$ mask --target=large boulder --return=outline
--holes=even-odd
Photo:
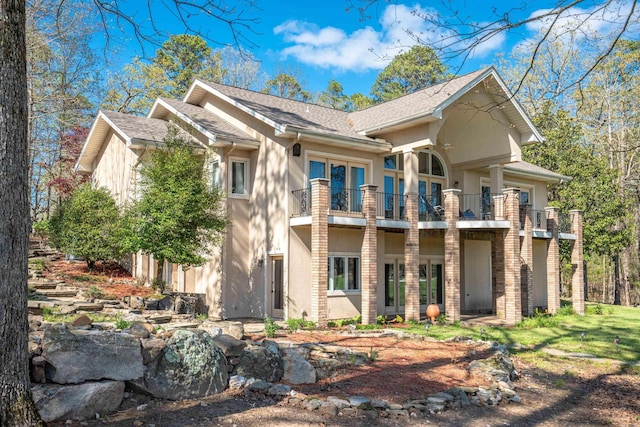
[[[293,353],[284,358],[284,370],[283,379],[291,384],[312,384],[316,382],[316,370],[301,354]]]
[[[244,333],[244,327],[242,322],[234,321],[222,321],[206,320],[197,328],[207,331],[210,335],[215,336],[223,334],[231,335],[233,337],[239,340],[242,340]]]
[[[154,355],[150,354],[145,359],[146,363],[143,377],[129,383],[135,390],[160,398],[172,400],[188,399],[202,397],[222,392],[226,388],[228,381],[227,362],[223,353],[215,344],[211,336],[202,330],[176,330],[161,350]],[[160,348],[151,346],[155,351]]]
[[[96,414],[104,415],[114,412],[122,401],[125,388],[124,382],[116,381],[103,381],[99,382],[90,382],[77,385],[59,385],[55,384],[39,385],[32,388],[34,401],[42,419],[46,422],[71,419],[80,420],[95,419]]]
[[[236,374],[249,378],[254,378],[270,382],[277,382],[282,378],[284,371],[284,363],[277,344],[272,341],[264,340],[262,345],[249,345],[243,351],[236,369]]]
[[[139,378],[143,375],[144,370],[139,340],[131,335],[106,331],[84,330],[70,330],[60,325],[46,329],[44,333],[42,344],[42,356],[47,360],[46,371],[47,380],[60,384],[80,383],[85,381],[107,379],[123,381]]]

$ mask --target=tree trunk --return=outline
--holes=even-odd
[[[0,344],[0,426],[35,426],[43,425],[31,396],[27,343],[28,337],[27,298],[28,254],[28,235],[30,226],[28,192],[26,56],[25,27],[25,0],[0,0]]]
[[[620,282],[620,259],[617,253],[614,257],[614,267],[615,271],[614,284],[614,298],[613,305],[621,305],[620,292],[621,283]]]
[[[164,258],[160,259],[157,259],[157,263],[158,265],[156,271],[156,277],[155,281],[157,289],[158,290],[162,293],[163,293],[165,288],[165,284],[163,280],[164,268]]]

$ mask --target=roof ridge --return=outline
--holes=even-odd
[[[228,85],[198,78],[196,79],[204,83],[213,87],[216,86],[221,86],[245,92],[256,94],[260,96],[270,97],[279,100],[284,100],[289,101],[303,105],[308,106],[312,106],[322,108],[333,111],[344,112],[346,111],[338,109],[331,107],[322,105],[312,102],[307,102],[294,99],[271,94],[255,90],[242,88],[236,86]]]

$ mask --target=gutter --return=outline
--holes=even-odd
[[[389,152],[393,146],[385,140],[366,140],[352,137],[336,136],[330,136],[324,133],[305,130],[291,125],[285,125],[283,131],[276,130],[276,136],[291,136],[299,140],[302,136],[306,136],[310,139],[320,140],[320,141],[344,144],[360,149],[363,149],[377,153],[382,153]]]

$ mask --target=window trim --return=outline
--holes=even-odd
[[[327,258],[328,259],[327,266],[328,270],[327,285],[327,295],[331,296],[352,295],[361,293],[362,279],[362,268],[361,255],[358,253],[330,253]],[[345,290],[336,290],[331,287],[332,282],[333,266],[333,258],[343,258],[345,261]],[[348,289],[349,285],[348,279],[349,277],[349,258],[353,258],[357,259],[358,267],[356,289]]]
[[[248,158],[240,157],[229,157],[228,162],[228,175],[227,173],[228,181],[228,197],[232,198],[247,199],[250,197],[250,193],[251,191],[249,183],[250,169],[250,161]],[[242,193],[237,193],[233,192],[232,184],[233,165],[235,163],[242,163],[245,165],[244,170],[244,187],[245,191]]]

